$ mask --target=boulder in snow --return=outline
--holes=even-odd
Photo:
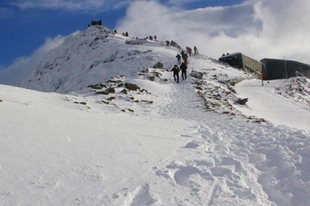
[[[162,69],[164,68],[162,63],[160,62],[156,63],[153,67],[153,68],[157,68]]]
[[[107,93],[115,93],[115,89],[113,88],[109,88],[105,90]]]
[[[105,85],[101,83],[101,84],[90,85],[87,87],[98,90],[104,88],[106,88],[106,85]]]
[[[148,76],[147,79],[151,81],[155,81],[155,76]]]
[[[191,76],[198,79],[202,79],[203,75],[203,73],[201,72],[197,72],[199,71],[192,70],[190,74]]]
[[[137,84],[125,83],[125,84],[125,88],[127,88],[129,90],[135,91],[140,89],[141,88],[136,85]]]
[[[111,93],[115,93],[115,89],[113,88],[109,88],[103,91],[96,92],[95,94],[107,95]]]
[[[128,93],[129,92],[125,89],[124,89],[120,92],[127,95]]]
[[[0,98],[0,102],[4,102],[1,100]]]
[[[248,99],[249,98],[245,98],[243,99],[239,98],[236,100],[236,104],[237,103],[241,105],[245,105],[247,103]]]

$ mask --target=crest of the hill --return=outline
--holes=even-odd
[[[129,77],[137,74],[140,69],[144,67],[148,68],[154,66],[158,61],[170,66],[175,63],[175,55],[176,51],[172,49],[168,49],[159,41],[148,41],[131,37],[127,37],[117,34],[103,26],[92,26],[76,35],[72,35],[66,38],[62,44],[45,55],[44,59],[40,63],[37,69],[31,78],[22,83],[22,87],[41,91],[50,92],[66,93],[83,89],[89,85],[101,82],[112,77],[123,75]],[[129,44],[131,40],[133,44]]]

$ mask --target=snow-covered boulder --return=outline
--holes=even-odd
[[[202,79],[203,75],[203,73],[201,72],[197,72],[199,71],[192,70],[190,74],[191,76],[198,79]]]

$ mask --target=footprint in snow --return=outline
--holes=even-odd
[[[194,141],[187,143],[185,147],[183,148],[195,149],[199,147],[200,146],[199,143],[198,143]]]
[[[158,202],[158,201],[150,192],[150,188],[149,184],[145,184],[138,187],[133,191],[128,193],[126,198],[123,204],[125,206],[139,206],[152,205]]]
[[[198,168],[189,166],[190,167],[183,167],[176,171],[174,175],[174,179],[177,184],[186,187],[191,187],[192,182],[190,181],[190,177],[193,175],[200,175],[201,173],[199,169]]]

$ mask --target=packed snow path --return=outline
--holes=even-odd
[[[174,153],[166,167],[157,173],[163,175],[168,181],[162,184],[170,185],[173,189],[164,192],[172,195],[170,191],[176,191],[182,195],[172,198],[167,201],[175,205],[308,205],[310,198],[309,176],[307,172],[309,168],[309,148],[310,138],[303,132],[282,127],[249,123],[241,119],[232,119],[225,115],[220,115],[207,111],[201,107],[202,103],[197,96],[188,80],[175,85],[170,97],[171,102],[162,108],[162,114],[168,117],[182,118],[188,121],[188,125],[179,125],[187,128],[188,133],[181,136],[188,139],[188,143]],[[162,188],[170,188],[167,185]]]

